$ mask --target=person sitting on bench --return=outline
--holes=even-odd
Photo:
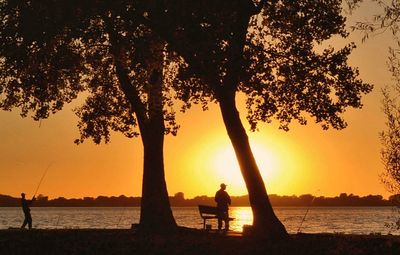
[[[225,223],[225,231],[229,231],[229,212],[228,214],[229,209],[229,205],[231,205],[231,199],[229,195],[225,190],[226,186],[223,182],[220,186],[220,189],[216,192],[215,199],[216,204],[217,202],[218,214],[218,230],[220,231],[222,228],[222,221],[226,222]]]

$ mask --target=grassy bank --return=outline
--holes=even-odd
[[[400,255],[400,236],[360,235],[325,234],[303,234],[291,235],[290,240],[280,241],[257,240],[249,237],[235,236],[227,236],[220,234],[213,234],[195,230],[183,229],[178,233],[165,236],[138,236],[130,230],[110,230],[58,229],[56,230],[34,230],[30,231],[12,230],[0,230],[0,254],[108,254],[184,254],[188,255],[195,254],[203,255],[210,254],[227,254],[231,255],[248,254],[260,255],[291,254],[317,255],[330,254],[370,254],[383,255],[387,254]]]

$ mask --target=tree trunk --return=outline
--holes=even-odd
[[[253,225],[251,233],[258,236],[264,236],[270,238],[280,238],[285,237],[288,235],[284,226],[276,216],[270,203],[264,183],[253,155],[246,132],[240,119],[239,113],[235,104],[235,92],[231,93],[226,93],[219,99],[220,108],[225,126],[229,137],[233,146],[248,192],[253,215]]]
[[[150,41],[151,46],[145,50],[147,54],[146,60],[150,75],[148,79],[147,93],[148,97],[148,110],[147,114],[148,118],[144,128],[140,128],[144,147],[144,166],[141,209],[140,228],[146,231],[168,233],[173,230],[176,229],[177,225],[174,219],[170,205],[164,173],[163,147],[165,126],[164,122],[163,103],[163,53],[164,43],[157,40],[155,41]]]
[[[146,115],[143,104],[139,98],[139,93],[129,81],[128,72],[118,58],[116,58],[116,71],[123,91],[135,112],[138,122],[144,149],[144,164],[143,169],[142,192],[141,209],[140,216],[139,231],[146,233],[167,233],[177,228],[177,226],[171,210],[165,179],[164,170],[163,147],[164,143],[164,130],[165,128],[162,109],[163,105],[162,100],[162,70],[159,65],[154,71],[149,82],[149,89],[148,93],[149,97],[149,109]],[[161,64],[162,67],[162,58],[160,58]]]
[[[145,232],[158,233],[169,232],[176,229],[177,225],[173,216],[170,206],[164,172],[163,155],[164,129],[159,126],[164,126],[161,118],[161,123],[158,121],[153,121],[149,123],[142,134],[142,139],[144,147],[144,159],[141,208],[139,230]]]
[[[241,2],[237,5],[238,15],[227,28],[232,37],[229,43],[230,47],[227,53],[226,75],[221,85],[219,74],[212,78],[214,71],[210,69],[220,67],[212,65],[203,66],[204,63],[214,63],[213,59],[206,61],[209,58],[203,56],[215,57],[212,55],[202,51],[202,40],[191,38],[189,33],[187,38],[174,38],[174,31],[175,27],[168,27],[168,19],[164,20],[167,16],[161,16],[157,11],[157,6],[154,1],[147,7],[150,19],[144,19],[144,22],[167,40],[172,48],[185,58],[189,65],[196,70],[199,76],[203,78],[213,91],[215,96],[218,100],[225,125],[236,154],[248,191],[253,214],[253,233],[258,235],[267,236],[271,238],[279,238],[288,236],[285,228],[274,213],[267,194],[264,183],[261,176],[252,153],[246,132],[242,124],[237,110],[235,104],[235,93],[239,81],[239,77],[242,66],[243,56],[243,52],[245,45],[248,26],[249,21],[252,15],[259,12],[265,3],[265,1],[261,1],[258,7],[254,9],[254,2],[245,0]],[[186,49],[187,46],[194,47],[193,51]],[[171,24],[175,24],[173,20]],[[184,37],[186,33],[182,33]]]

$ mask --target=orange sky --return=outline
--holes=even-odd
[[[364,98],[364,108],[360,110],[349,110],[345,115],[350,127],[340,131],[332,130],[324,131],[311,121],[307,126],[292,125],[289,132],[278,130],[276,121],[271,124],[261,124],[259,132],[249,134],[252,146],[267,186],[268,193],[286,195],[311,193],[316,195],[335,196],[342,192],[360,195],[375,194],[389,195],[379,180],[379,175],[384,170],[380,160],[380,146],[378,134],[384,127],[384,117],[381,111],[381,99],[380,88],[390,82],[390,75],[387,71],[387,46],[392,42],[387,34],[374,37],[362,44],[360,34],[354,34],[348,39],[357,43],[358,47],[351,56],[350,63],[354,66],[358,66],[363,80],[375,84],[375,90]],[[109,145],[94,145],[90,140],[78,146],[73,143],[74,139],[78,138],[77,119],[70,109],[79,104],[79,100],[40,124],[28,118],[22,119],[17,110],[12,112],[0,112],[0,194],[7,194],[18,197],[22,191],[32,196],[43,173],[50,163],[50,168],[38,192],[53,197],[76,197],[106,195],[120,195],[139,196],[141,192],[142,161],[143,155],[140,139],[128,139],[119,134],[114,134]],[[177,137],[167,136],[165,146],[165,161],[166,177],[169,193],[184,192],[186,197],[192,197],[198,195],[213,195],[222,181],[228,184],[227,191],[233,195],[244,195],[246,191],[228,138],[217,105],[211,105],[210,110],[203,113],[197,106],[184,115],[180,114],[178,118],[181,128]],[[243,102],[239,102],[241,117],[245,123]],[[359,19],[368,10],[363,9],[360,15],[354,18]],[[343,42],[332,41],[334,45],[343,45]]]

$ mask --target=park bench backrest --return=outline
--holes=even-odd
[[[202,205],[197,206],[199,207],[199,211],[201,215],[202,217],[203,215],[204,214],[216,215],[218,214],[218,210],[217,207]]]

